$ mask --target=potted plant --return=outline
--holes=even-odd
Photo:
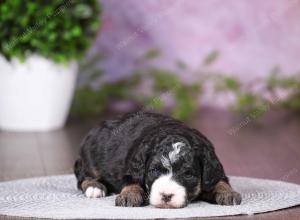
[[[59,128],[63,126],[66,120],[73,95],[76,81],[77,69],[77,61],[82,58],[86,50],[91,44],[93,39],[96,35],[99,27],[100,6],[97,0],[55,0],[51,1],[37,0],[3,0],[0,5],[0,110],[0,129],[18,131],[41,131]]]

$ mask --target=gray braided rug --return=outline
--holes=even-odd
[[[182,209],[157,209],[150,206],[137,208],[129,208],[115,207],[114,202],[115,196],[95,199],[89,199],[84,197],[75,187],[76,183],[74,175],[65,175],[63,176],[55,176],[27,179],[0,183],[0,215],[62,219],[78,219],[82,218],[87,219],[95,218],[106,219],[135,219],[158,218],[175,218],[198,217],[226,216],[231,215],[262,213],[294,206],[300,204],[300,186],[293,184],[284,182],[258,179],[239,177],[231,177],[231,183],[236,190],[242,194],[243,200],[242,204],[237,206],[222,206],[209,204],[205,202],[200,202],[194,203]]]

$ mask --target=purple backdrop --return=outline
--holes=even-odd
[[[106,56],[103,67],[110,76],[114,78],[129,73],[134,66],[136,59],[151,48],[160,48],[163,55],[159,61],[160,66],[171,67],[177,59],[181,59],[193,68],[200,66],[203,59],[209,52],[216,49],[220,52],[220,56],[216,63],[210,68],[217,71],[240,76],[244,81],[267,75],[273,67],[278,66],[287,74],[294,74],[300,70],[300,0],[263,0],[240,1],[232,0],[209,0],[204,1],[194,0],[146,0],[142,1],[134,0],[103,0],[103,25],[92,52],[98,51]]]

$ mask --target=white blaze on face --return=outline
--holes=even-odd
[[[172,172],[172,164],[176,162],[179,159],[181,148],[185,146],[185,144],[181,142],[177,142],[177,143],[172,144],[173,150],[168,153],[168,157],[167,159],[164,155],[161,159],[162,165],[171,172]]]
[[[168,153],[168,157],[162,156],[161,161],[162,165],[167,169],[168,169],[169,173],[161,176],[155,180],[151,187],[150,196],[150,204],[160,208],[178,208],[182,207],[186,205],[186,189],[172,178],[172,165],[179,159],[180,151],[185,144],[181,142],[176,143],[172,144],[173,150]]]
[[[172,144],[173,150],[168,153],[170,154],[168,154],[170,162],[173,163],[177,160],[179,159],[179,157],[180,151],[183,146],[185,146],[185,144],[181,142],[177,142],[177,143]]]
[[[156,207],[161,208],[178,208],[182,207],[186,205],[186,189],[174,180],[172,178],[172,174],[170,173],[171,174],[163,175],[157,179],[156,179],[152,185],[150,193],[150,204]]]

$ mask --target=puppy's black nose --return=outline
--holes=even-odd
[[[162,197],[162,201],[166,203],[170,202],[172,198],[174,195],[175,194],[164,194],[163,192]]]

